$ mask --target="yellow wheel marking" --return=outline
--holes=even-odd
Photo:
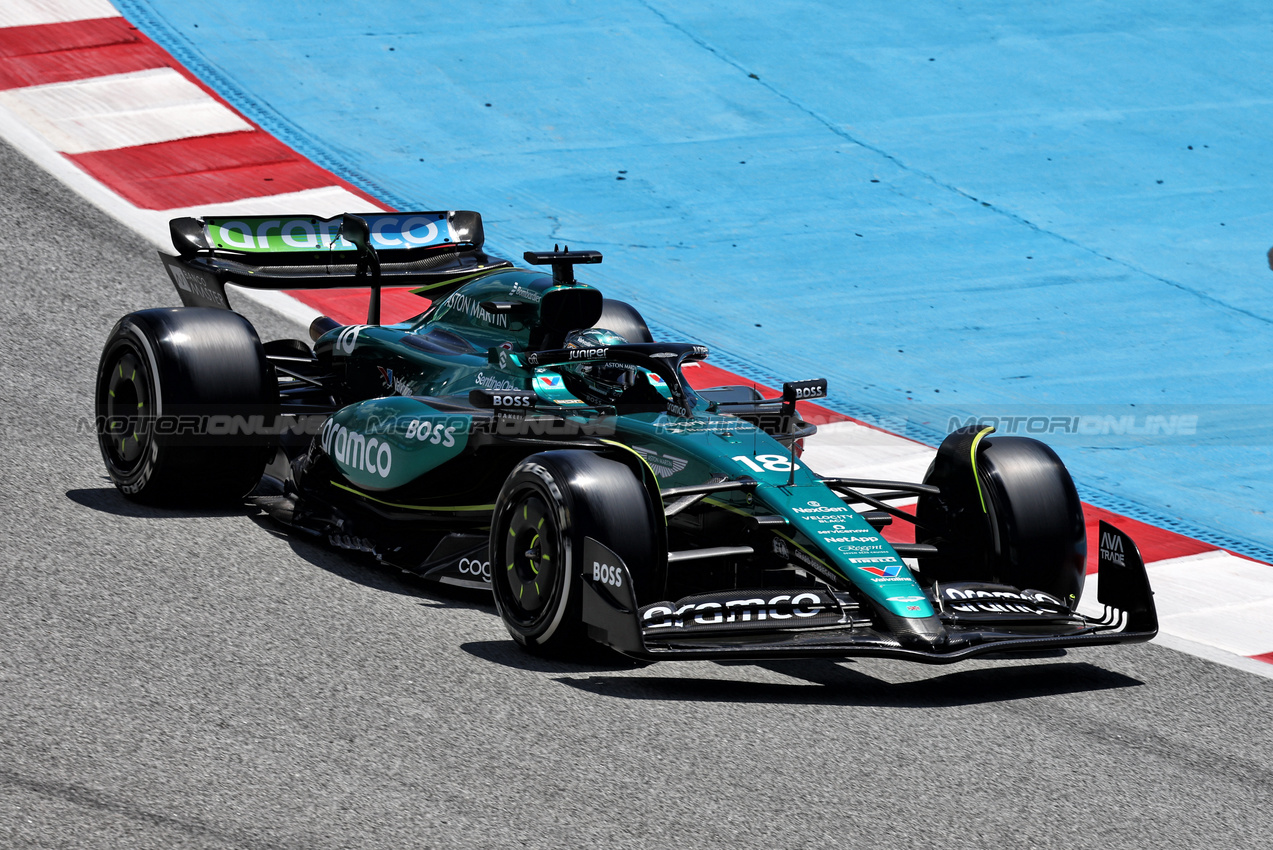
[[[970,454],[974,481],[976,484],[983,513],[988,513],[985,505],[985,501],[977,471],[976,458],[976,454],[979,444],[984,437],[990,433],[996,430],[994,426],[987,426],[976,435],[972,443]]]

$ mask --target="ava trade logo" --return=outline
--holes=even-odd
[[[890,578],[894,578],[899,576],[902,569],[902,565],[892,565],[884,567],[864,566],[859,566],[859,569],[879,577]]]

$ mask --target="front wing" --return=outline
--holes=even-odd
[[[592,638],[628,656],[644,660],[695,659],[754,659],[804,657],[882,657],[936,664],[952,663],[983,655],[1031,654],[1079,647],[1150,641],[1158,632],[1157,616],[1143,560],[1130,536],[1101,521],[1098,599],[1105,608],[1104,616],[985,616],[979,621],[938,602],[940,624],[895,619],[890,623],[864,609],[849,592],[806,588],[727,591],[638,606],[627,567],[613,552],[589,537],[582,557],[582,617]]]

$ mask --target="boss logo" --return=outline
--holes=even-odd
[[[597,582],[609,585],[616,588],[622,587],[622,571],[616,566],[603,564],[594,560],[593,569],[593,580]]]
[[[533,400],[533,395],[492,395],[492,404],[496,407],[531,407]]]
[[[789,402],[799,400],[827,397],[827,382],[824,378],[815,380],[783,383],[783,399]]]

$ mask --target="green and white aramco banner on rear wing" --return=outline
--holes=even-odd
[[[325,219],[309,216],[238,217],[231,218],[207,218],[203,219],[208,246],[218,249],[248,252],[287,252],[329,250],[355,250],[355,245],[339,236],[342,216]],[[400,250],[469,242],[468,232],[457,233],[447,212],[417,212],[408,213],[360,215],[369,225],[372,246],[377,250]]]

